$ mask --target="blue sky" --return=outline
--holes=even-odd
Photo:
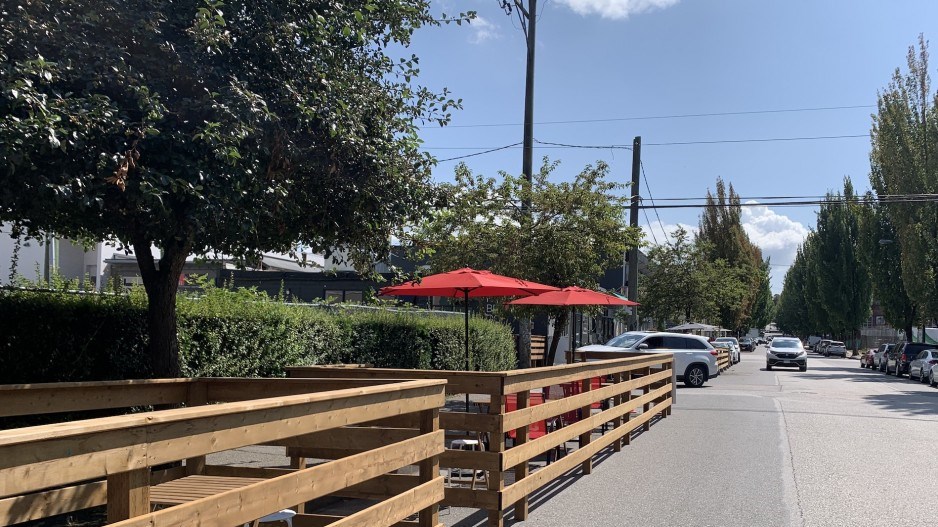
[[[535,122],[614,119],[607,122],[536,124],[534,135],[540,141],[580,145],[631,145],[634,136],[643,137],[642,158],[650,189],[642,182],[641,195],[656,198],[704,197],[719,176],[733,185],[741,196],[813,196],[841,188],[843,176],[850,176],[859,190],[868,189],[870,114],[875,111],[877,90],[886,86],[895,67],[904,66],[908,46],[916,43],[919,33],[938,36],[938,1],[886,1],[619,0],[540,0],[536,63]],[[477,11],[479,18],[471,24],[419,30],[411,50],[421,58],[421,83],[435,89],[448,88],[463,102],[450,127],[423,129],[424,148],[441,160],[522,141],[525,50],[519,23],[504,13],[496,0],[433,1],[436,12]],[[751,237],[773,261],[773,291],[780,292],[783,277],[799,243],[816,222],[816,207],[761,207],[745,210],[745,225]],[[535,151],[536,161],[545,155],[562,163],[554,177],[568,180],[588,164],[606,160],[616,181],[630,181],[631,152],[619,149],[540,148]],[[699,209],[665,209],[641,215],[641,223],[660,240],[678,224],[697,226]],[[500,170],[521,173],[521,149],[514,148],[463,160],[476,172],[493,176]],[[662,143],[813,137],[862,135],[858,138],[653,146]],[[440,162],[433,174],[437,181],[451,180],[456,161]],[[672,115],[771,111],[771,113],[676,118]],[[776,111],[844,107],[838,110]]]

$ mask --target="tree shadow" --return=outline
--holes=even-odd
[[[864,396],[864,399],[875,406],[887,410],[912,414],[918,416],[938,416],[938,391],[905,391],[895,393]]]

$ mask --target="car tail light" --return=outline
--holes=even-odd
[[[905,362],[908,361],[907,355],[904,352],[901,356],[901,361]]]
[[[928,361],[928,364],[933,365],[938,364],[938,360],[933,360],[935,359]]]
[[[711,355],[714,356],[718,356],[719,354],[719,353],[716,349],[712,349],[710,352]]]

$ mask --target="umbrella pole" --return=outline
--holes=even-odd
[[[465,302],[464,309],[465,337],[465,370],[470,371],[469,335],[469,314],[468,309],[469,293],[468,289],[464,291],[464,298]],[[465,410],[468,414],[470,405],[470,394],[466,392],[466,403]]]
[[[570,332],[568,340],[569,341],[568,364],[575,362],[574,349],[574,341],[575,319],[575,311],[576,313],[575,307],[571,309],[571,325]]]

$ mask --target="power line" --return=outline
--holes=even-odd
[[[643,179],[644,179],[647,191],[653,207],[656,216],[658,220],[659,228],[661,228],[663,232],[665,240],[667,241],[668,237],[667,233],[664,230],[663,223],[660,218],[659,214],[652,195],[643,164],[643,160],[640,160],[640,167]]]
[[[743,111],[697,113],[650,116],[633,116],[613,118],[562,120],[536,122],[535,124],[541,125],[577,124],[590,123],[615,122],[676,119],[731,116],[808,112],[831,111],[875,108],[877,105],[848,105],[844,106],[812,107],[788,109],[774,109]],[[521,126],[524,123],[478,123],[480,124],[450,125],[443,127],[433,126],[425,129],[470,128]]]
[[[647,146],[676,146],[706,144],[724,144],[747,143],[780,142],[843,139],[868,137],[867,133],[855,135],[815,136],[768,138],[731,139],[721,140],[684,141],[652,143],[642,143]],[[534,148],[599,149],[604,150],[631,150],[631,146],[614,144],[608,145],[582,145],[535,140],[535,142],[543,146]],[[511,148],[518,148],[521,142],[497,147],[423,147],[424,150],[482,150],[469,155],[437,160],[440,162],[480,155]]]
[[[792,199],[814,199],[823,200],[827,198],[827,195],[792,195],[788,196],[741,196],[737,198],[740,200],[769,200]],[[938,197],[938,194],[884,194],[878,196],[877,199],[903,198]],[[705,201],[708,197],[669,197],[667,198],[657,198],[657,201]]]
[[[805,200],[783,201],[756,203],[739,203],[739,207],[753,207],[757,206],[774,207],[787,207],[837,205],[874,203],[882,205],[889,204],[938,203],[938,195],[922,195],[909,197],[878,198],[868,201],[864,198],[857,198],[848,200],[842,199]],[[639,208],[678,209],[685,208],[712,208],[726,206],[718,203],[701,203],[697,204],[658,205],[654,207],[640,205]]]
[[[502,150],[511,148],[516,147],[522,143],[518,142],[513,144],[500,147],[493,148],[488,150],[477,152],[470,154],[459,156],[438,160],[436,162],[444,162],[473,157],[490,153]]]
[[[710,144],[758,143],[759,142],[787,142],[798,141],[821,140],[861,138],[869,138],[869,134],[858,134],[854,135],[813,136],[796,137],[766,138],[732,139],[722,140],[686,141],[665,142],[657,143],[643,143],[648,146],[674,146],[687,145]]]
[[[655,245],[658,245],[658,242],[647,213],[647,210],[643,210],[646,219],[646,223],[648,224],[649,229],[649,233],[651,234],[654,241]],[[660,224],[660,218],[659,220],[659,226]]]

